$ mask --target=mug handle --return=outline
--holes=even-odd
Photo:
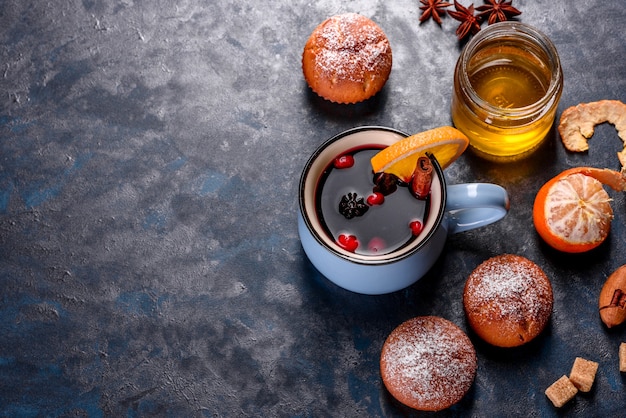
[[[502,219],[507,213],[510,207],[510,203],[508,194],[504,188],[498,185],[487,183],[467,183],[447,186],[447,191],[446,210],[448,214],[448,234],[455,234],[484,226]]]

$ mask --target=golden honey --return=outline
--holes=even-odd
[[[489,26],[470,41],[461,53],[455,71],[451,113],[454,125],[469,137],[471,147],[478,155],[495,160],[514,160],[527,155],[538,147],[551,129],[562,90],[562,71],[556,49],[547,37],[531,27],[517,22],[504,22]]]

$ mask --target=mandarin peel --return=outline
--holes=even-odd
[[[558,129],[562,141],[566,149],[572,152],[583,152],[589,150],[588,139],[593,136],[595,125],[607,122],[614,125],[619,137],[622,139],[624,147],[622,151],[616,153],[622,166],[621,172],[626,175],[626,105],[620,101],[616,100],[602,100],[594,102],[578,104],[567,109],[562,113],[559,124]]]
[[[610,169],[600,169],[592,167],[575,167],[562,172],[561,175],[568,175],[578,173],[594,178],[603,184],[610,187],[616,191],[626,191],[626,173],[622,172],[618,172]]]

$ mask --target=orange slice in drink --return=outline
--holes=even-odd
[[[602,186],[607,185],[618,191],[626,191],[626,176],[616,171],[586,167],[578,167],[563,172],[547,182],[537,193],[533,208],[533,221],[535,228],[544,241],[557,250],[570,253],[581,253],[597,247],[604,242],[610,231],[613,213],[610,203],[611,199]]]
[[[461,131],[449,126],[442,126],[407,137],[383,149],[371,158],[371,164],[375,173],[382,172],[393,174],[405,182],[409,182],[416,166],[418,158],[428,153],[433,155],[444,170],[463,153],[469,144],[469,139]]]

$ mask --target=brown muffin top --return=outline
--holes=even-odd
[[[531,261],[521,256],[505,254],[488,259],[477,267],[469,276],[464,289],[463,302],[471,326],[485,341],[499,345],[503,345],[500,341],[510,339],[511,343],[504,346],[520,345],[531,340],[543,329],[551,314],[553,302],[552,288],[548,278],[541,268]]]
[[[344,103],[358,102],[372,96],[381,89],[389,76],[392,64],[392,56],[390,44],[383,30],[369,18],[355,13],[347,13],[330,17],[315,28],[306,43],[303,54],[303,72],[308,83],[314,91],[329,100]]]
[[[381,374],[386,387],[397,400],[414,409],[435,411],[445,409],[462,399],[471,386],[475,376],[477,364],[476,354],[473,345],[465,333],[453,323],[443,318],[432,316],[424,316],[411,319],[398,326],[389,336],[384,344],[381,356]]]
[[[319,67],[320,73],[328,77],[334,77],[358,82],[362,82],[367,71],[375,71],[381,65],[385,66],[390,64],[390,59],[386,54],[390,49],[389,43],[383,31],[371,20],[361,15],[353,13],[348,13],[343,15],[333,16],[326,21],[315,31],[316,39],[316,63]]]

